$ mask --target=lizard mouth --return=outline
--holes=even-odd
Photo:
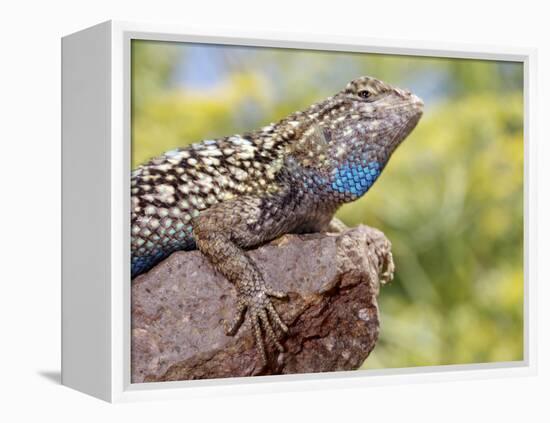
[[[405,103],[402,107],[408,111],[404,112],[408,115],[408,119],[403,123],[397,127],[395,133],[391,139],[390,144],[392,151],[411,133],[418,123],[423,114],[423,108],[424,104],[421,98],[417,97],[416,95],[412,94],[410,100]]]

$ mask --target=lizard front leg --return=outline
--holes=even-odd
[[[272,290],[265,282],[258,268],[243,249],[259,244],[264,241],[266,234],[265,228],[255,233],[249,224],[258,214],[256,198],[243,197],[236,200],[219,203],[204,211],[193,221],[193,232],[199,250],[205,254],[215,268],[219,271],[231,282],[236,285],[238,296],[237,312],[233,320],[226,328],[227,335],[234,335],[241,325],[246,314],[250,322],[255,336],[257,349],[264,366],[267,362],[262,330],[267,340],[273,343],[280,352],[284,350],[278,339],[273,328],[273,324],[286,333],[288,329],[279,316],[271,301],[270,297],[282,298],[287,297],[284,293]]]

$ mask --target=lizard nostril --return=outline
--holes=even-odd
[[[421,108],[425,105],[424,104],[423,100],[419,97],[413,94],[411,94],[411,99],[414,104]]]

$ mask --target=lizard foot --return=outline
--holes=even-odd
[[[256,346],[259,355],[264,367],[267,363],[267,358],[264,343],[264,335],[268,342],[271,342],[281,353],[285,350],[274,331],[273,324],[285,333],[288,333],[288,328],[280,317],[272,303],[270,297],[282,299],[288,297],[285,293],[264,288],[262,289],[256,289],[252,295],[240,294],[239,296],[236,314],[232,321],[226,328],[226,334],[231,336],[234,335],[242,324],[246,315],[250,323],[255,336]]]
[[[350,228],[339,219],[335,217],[333,217],[326,229],[327,232],[332,233],[342,233],[348,230]]]

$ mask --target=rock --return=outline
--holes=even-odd
[[[280,353],[271,345],[266,346],[269,362],[265,369],[260,368],[250,327],[245,323],[234,337],[225,335],[223,322],[231,320],[236,309],[236,289],[215,270],[199,251],[177,252],[148,272],[134,279],[132,285],[132,383],[246,376],[261,374],[290,374],[349,370],[359,368],[374,347],[379,334],[379,318],[377,300],[380,285],[393,276],[393,265],[389,242],[380,231],[362,225],[339,234],[286,235],[249,253],[273,288],[290,294],[287,300],[273,299],[275,307],[290,329],[289,334],[282,339],[285,353]]]

